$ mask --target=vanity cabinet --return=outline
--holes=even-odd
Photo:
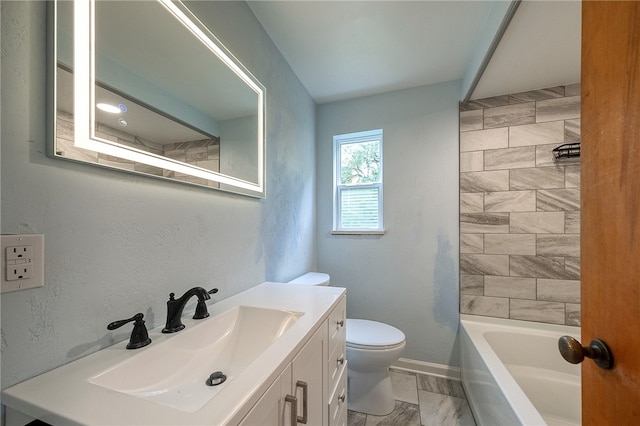
[[[346,393],[345,322],[346,302],[344,296],[340,302],[327,319],[308,341],[289,366],[288,365],[240,423],[241,426],[254,426],[258,425],[273,426],[289,426],[305,424],[310,426],[335,425],[346,425],[347,418]]]

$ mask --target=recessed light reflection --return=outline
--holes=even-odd
[[[121,112],[121,109],[117,106],[112,105],[104,103],[99,103],[95,106],[99,109],[108,113],[112,113],[116,114]]]

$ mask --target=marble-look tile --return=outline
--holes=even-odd
[[[536,192],[532,190],[526,191],[515,191],[489,192],[484,195],[484,212],[532,212],[536,210]]]
[[[565,166],[565,188],[580,188],[580,177],[581,169],[579,165],[573,166]]]
[[[460,234],[460,253],[484,253],[484,234]]]
[[[499,276],[485,276],[484,281],[484,295],[487,296],[503,297],[536,300],[536,278],[503,277]]]
[[[566,313],[565,320],[566,325],[575,326],[581,326],[581,304],[565,303],[565,309]]]
[[[466,295],[461,294],[460,299],[461,300],[460,311],[463,314],[468,314],[504,318],[509,318],[509,299],[506,298]]]
[[[476,275],[460,274],[460,293],[468,295],[484,295],[484,275]]]
[[[574,211],[580,209],[580,188],[570,189],[563,189],[541,190],[537,191],[537,211]]]
[[[484,171],[484,151],[471,151],[467,152],[460,152],[460,172],[467,172]]]
[[[561,120],[575,119],[580,118],[580,96],[570,96],[572,97],[567,97],[542,101],[536,102],[536,118],[535,122],[543,122]]]
[[[560,163],[556,163],[554,157],[553,153],[553,149],[559,146],[561,144],[550,144],[548,145],[539,145],[535,146],[536,152],[536,167],[547,166],[551,166],[560,165]],[[567,164],[563,160],[563,164]],[[576,160],[579,161],[579,158]]]
[[[515,126],[509,127],[509,146],[514,147],[540,145],[549,144],[562,144],[565,140],[565,125],[563,121],[552,122]]]
[[[541,279],[537,279],[537,300],[559,302],[580,303],[580,281],[576,280],[563,280]]]
[[[565,96],[580,96],[581,94],[581,84],[579,83],[573,83],[575,84],[565,85]]]
[[[460,254],[460,272],[465,274],[486,275],[509,275],[509,255],[496,255],[474,254]]]
[[[490,149],[507,148],[508,146],[508,128],[502,128],[498,129],[478,130],[465,132],[460,134],[460,152],[475,151]]]
[[[557,98],[565,96],[565,86],[557,86],[554,87],[517,93],[509,95],[509,102],[510,104],[534,101],[537,101],[554,98]]]
[[[534,167],[535,165],[535,147],[519,147],[517,148],[510,148],[490,150],[485,150],[484,155],[484,170],[495,170],[514,169]]]
[[[498,171],[468,172],[460,173],[460,192],[484,192],[505,191],[509,190],[509,170],[500,170]]]
[[[381,416],[367,415],[365,426],[394,426],[398,425],[415,426],[421,426],[420,407],[416,404],[412,404],[400,401],[396,401],[396,405],[393,411],[389,414],[385,416]]]
[[[484,129],[513,126],[527,124],[531,124],[536,122],[536,102],[529,102],[527,103],[516,104],[484,109]]]
[[[460,193],[460,213],[482,213],[484,210],[484,195],[483,191],[478,193]],[[535,198],[534,203],[535,205]]]
[[[423,426],[475,426],[475,422],[469,406],[465,399],[458,398],[425,391],[419,391],[420,407],[420,414]]]
[[[347,417],[347,425],[350,426],[366,426],[366,420],[367,416],[366,414],[348,410]]]
[[[163,176],[163,169],[156,167],[140,163],[135,163],[134,169],[135,171],[147,174],[159,176]]]
[[[509,213],[460,213],[460,232],[469,234],[478,233],[509,233]]]
[[[568,279],[563,258],[559,257],[550,257],[521,255],[510,255],[510,273],[505,275],[517,277],[560,279]]]
[[[481,109],[499,106],[508,105],[509,99],[508,95],[501,95],[493,97],[480,99],[476,100],[472,100],[461,106],[460,111],[466,111],[476,109]]]
[[[573,279],[579,279],[581,270],[581,258],[577,257],[565,257],[565,271],[567,275],[573,277]]]
[[[576,234],[538,234],[536,242],[536,254],[540,256],[555,256],[576,257],[580,257],[580,235]]]
[[[568,143],[571,142],[576,142],[581,140],[581,119],[574,119],[570,120],[564,120],[564,141]]]
[[[559,189],[565,187],[565,171],[563,167],[553,166],[555,167],[541,167],[511,170],[510,173],[510,190],[537,189]]]
[[[527,255],[536,255],[536,234],[484,234],[484,254],[504,254]]]
[[[510,214],[510,233],[552,233],[559,234],[564,232],[564,212],[515,212]]]
[[[564,232],[568,234],[580,234],[580,211],[566,211],[565,214],[565,227]]]
[[[417,389],[417,381],[416,374],[397,370],[391,370],[390,375],[394,397],[397,400],[414,404],[418,404]]]
[[[460,114],[460,131],[463,132],[474,130],[479,130],[483,129],[483,109],[478,109],[476,110],[462,111]]]
[[[418,388],[420,390],[431,392],[463,399],[466,398],[460,381],[426,374],[417,374]]]
[[[565,320],[565,304],[558,302],[537,301],[531,300],[511,299],[510,308],[510,318],[514,319],[539,322],[559,324],[564,324]]]

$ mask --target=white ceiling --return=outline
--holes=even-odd
[[[445,1],[419,0],[415,1],[250,1],[249,6],[301,81],[318,104],[460,79],[465,76],[491,7],[492,1]],[[473,99],[578,82],[580,77],[580,1],[546,1],[528,0],[522,2],[473,95]]]

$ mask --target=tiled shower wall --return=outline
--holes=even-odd
[[[460,118],[460,313],[571,325],[580,325],[580,159],[555,161],[551,150],[561,144],[580,141],[580,84],[575,84],[473,101],[461,107]]]

